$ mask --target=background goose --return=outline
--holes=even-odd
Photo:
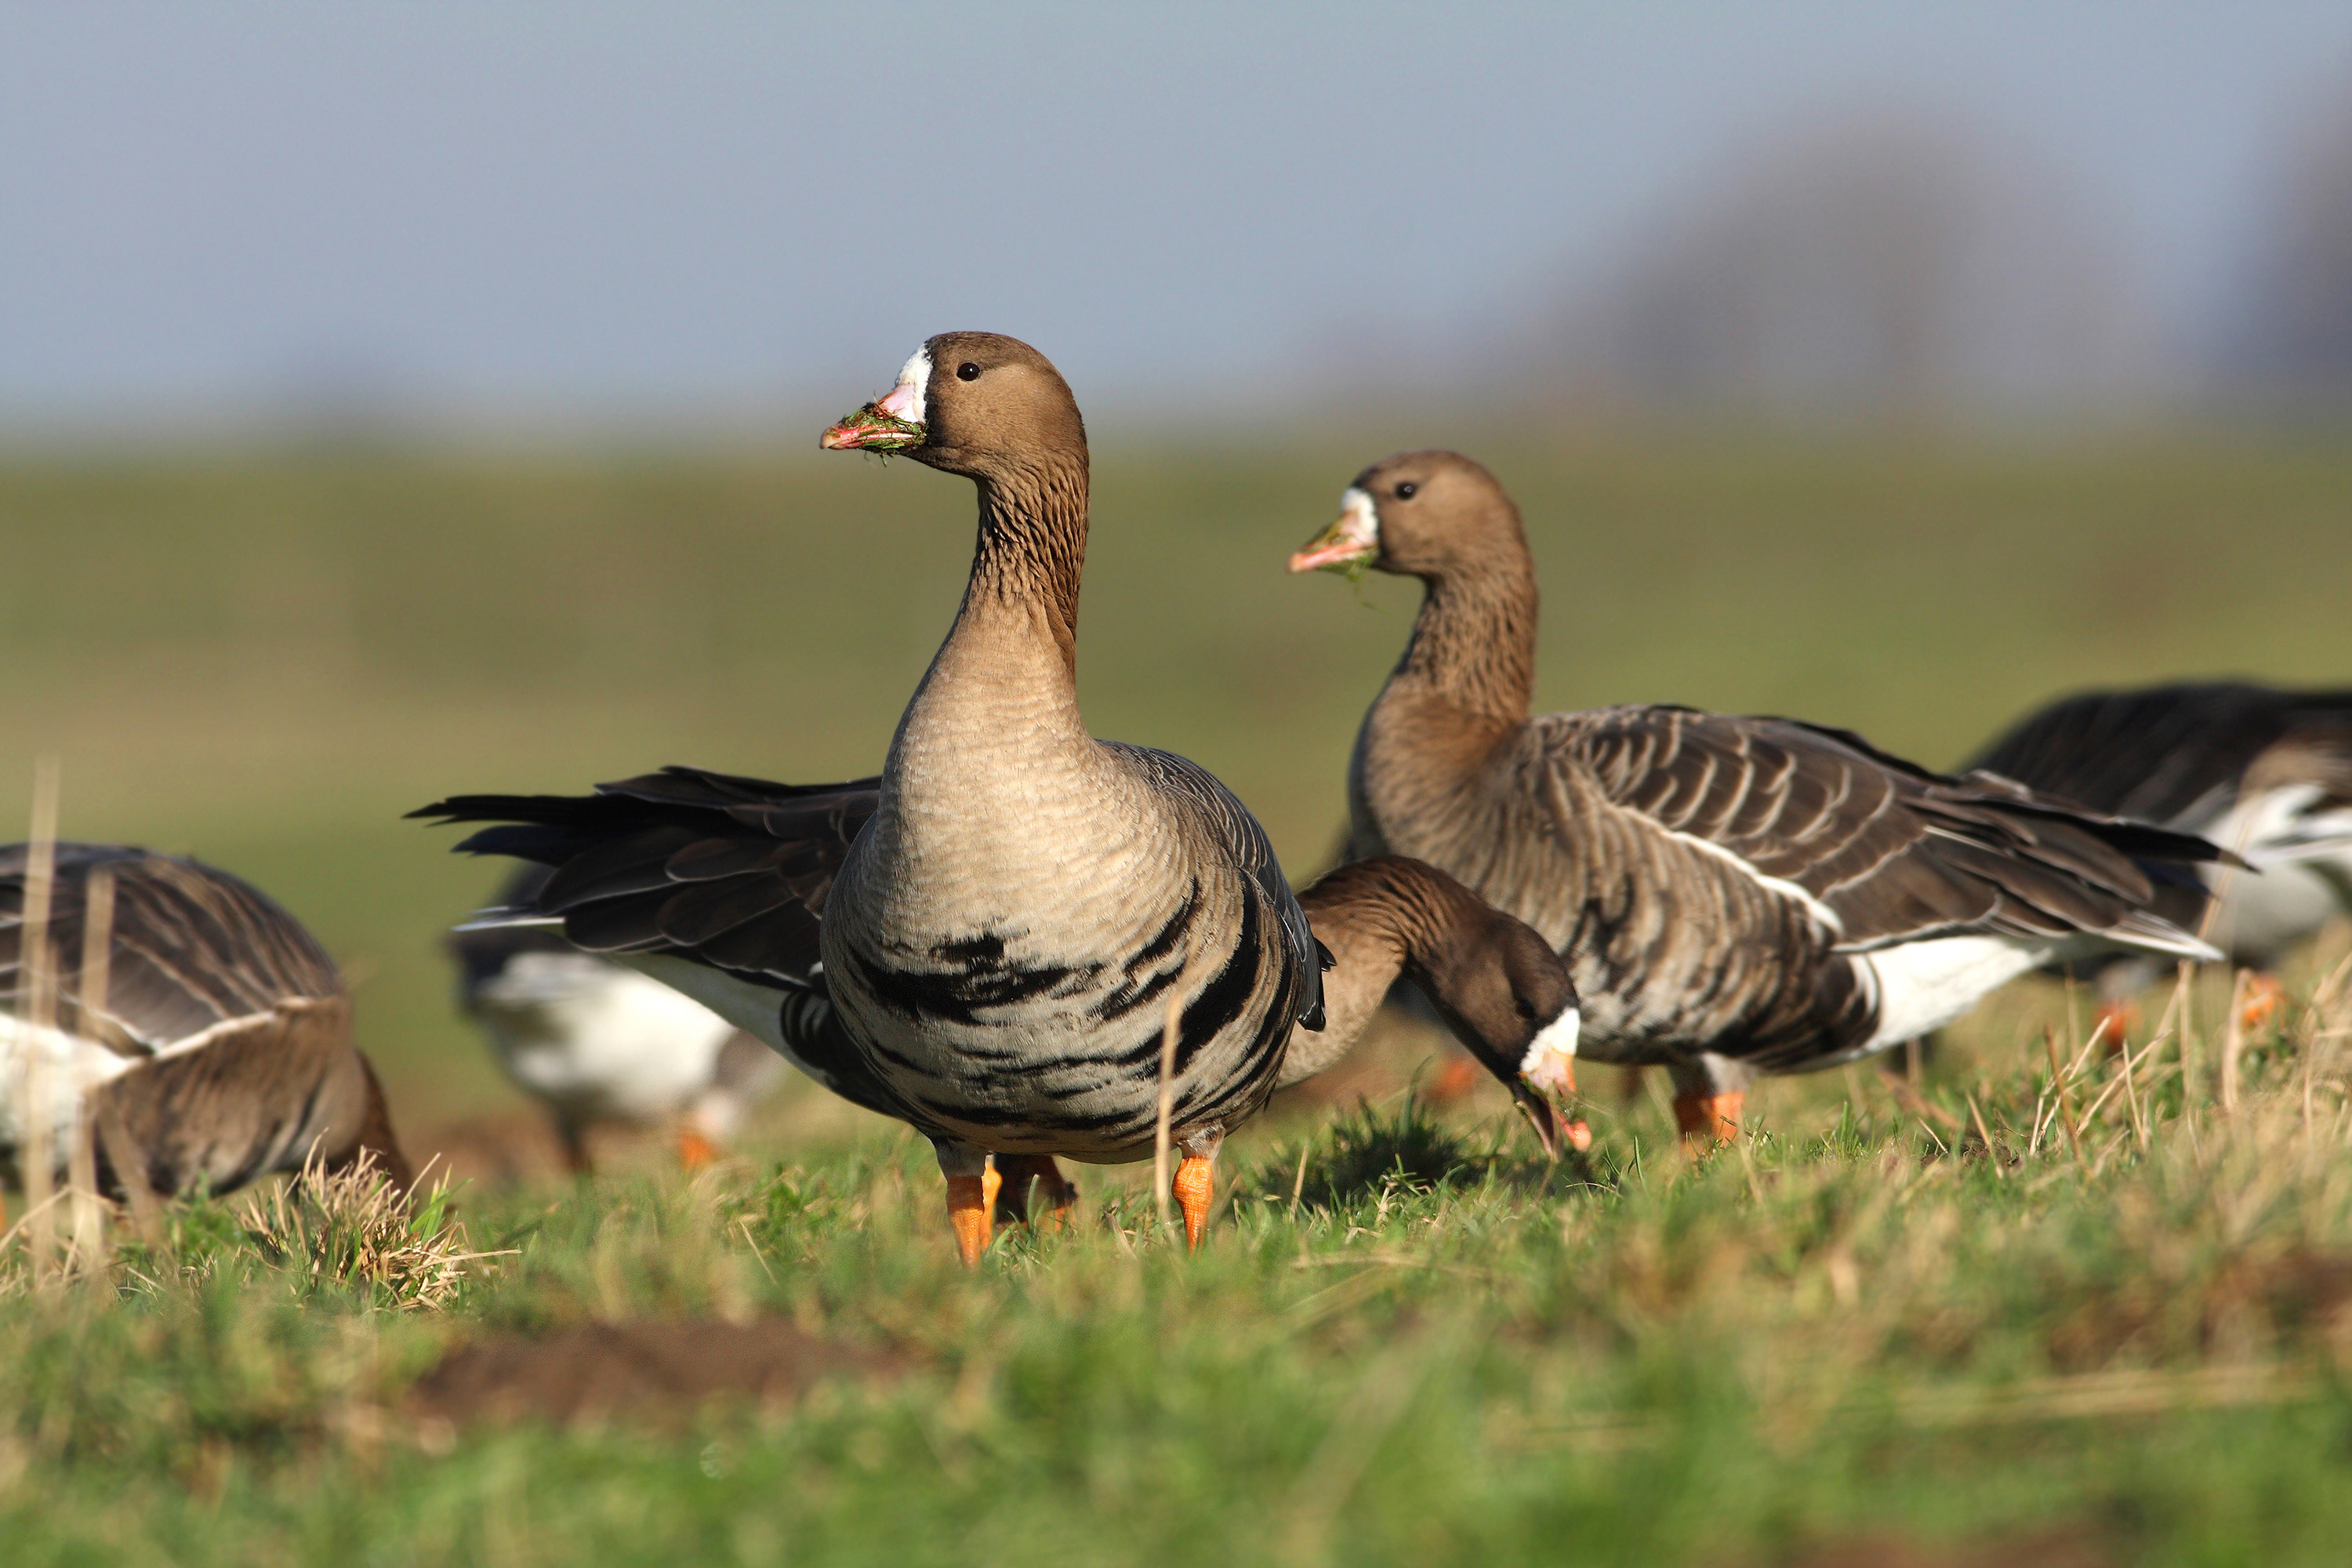
[[[1679,1126],[1695,1138],[1728,1136],[1753,1074],[1815,1069],[1888,1047],[1948,1023],[1997,984],[2043,963],[2116,947],[2199,957],[2212,950],[2149,910],[2152,878],[2216,853],[2202,840],[2073,807],[1988,775],[1945,779],[1885,754],[1852,734],[1781,719],[1733,717],[1656,705],[1529,717],[1537,614],[1535,574],[1517,509],[1486,469],[1456,453],[1401,454],[1367,469],[1345,494],[1340,519],[1291,560],[1291,570],[1370,568],[1420,577],[1426,591],[1407,648],[1361,726],[1349,773],[1353,854],[1401,853],[1433,861],[1539,931],[1567,956],[1582,1000],[1584,1051],[1597,1059],[1670,1068]]]
[[[331,1170],[373,1152],[399,1187],[413,1181],[371,1064],[351,1045],[349,1001],[334,963],[300,923],[245,881],[195,861],[117,846],[58,843],[47,934],[57,998],[54,1027],[37,1030],[23,1016],[28,998],[25,916],[28,846],[0,847],[0,979],[9,1011],[0,1021],[0,1142],[13,1165],[24,1152],[26,1059],[37,1054],[45,1091],[32,1111],[44,1120],[58,1172],[78,1122],[87,1115],[97,1131],[102,1180],[116,1183],[113,1155],[136,1164],[149,1189],[171,1194],[204,1182],[223,1192],[270,1173],[299,1169],[315,1149]],[[107,936],[101,947],[89,940],[94,902]]]
[[[1969,764],[2095,809],[2149,820],[2201,836],[2242,857],[2245,867],[2211,867],[2212,909],[2200,916],[2193,895],[2174,891],[2170,912],[2242,963],[2265,972],[2336,912],[2352,910],[2352,691],[2294,692],[2241,682],[2214,682],[2074,695],[2034,711],[1990,745]],[[2124,957],[2099,968],[2100,989],[2118,1026],[2127,1015],[2126,997],[2154,978],[2153,963]],[[2280,994],[2275,979],[2262,975],[2248,1001],[2252,1022],[2274,1009]]]
[[[669,986],[577,947],[551,929],[524,925],[473,926],[452,934],[450,951],[459,965],[459,1006],[478,1024],[509,1078],[546,1106],[571,1170],[585,1173],[592,1169],[586,1132],[595,1124],[649,1125],[676,1122],[680,1158],[690,1166],[706,1163],[734,1132],[752,1104],[779,1083],[785,1065],[766,1045]],[[500,890],[496,902],[502,908],[531,908],[551,870],[526,863]]]
[[[947,333],[910,356],[891,392],[825,432],[826,448],[896,451],[975,482],[980,513],[971,576],[954,623],[900,721],[867,816],[833,877],[817,940],[831,1005],[856,1059],[937,1146],[961,1251],[973,1259],[988,1237],[987,1153],[1127,1161],[1151,1154],[1158,1119],[1161,1018],[1178,1014],[1171,1130],[1184,1157],[1174,1184],[1196,1243],[1210,1209],[1213,1163],[1225,1135],[1271,1093],[1293,1023],[1322,1021],[1314,940],[1257,822],[1211,774],[1171,753],[1094,740],[1081,722],[1075,685],[1077,601],[1088,522],[1088,452],[1076,400],[1050,362],[1023,342],[987,333]],[[691,882],[667,893],[655,918],[689,938],[722,936],[751,916],[716,882]],[[634,843],[606,875],[666,881],[667,856]],[[541,898],[555,908],[606,882],[567,863]]]

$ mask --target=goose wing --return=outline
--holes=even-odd
[[[58,982],[59,1023],[126,1056],[148,1056],[242,1021],[267,1016],[287,1001],[339,999],[344,991],[334,963],[298,921],[248,883],[195,861],[121,846],[58,843],[46,940]],[[25,903],[28,846],[0,847],[0,990],[12,1008],[21,1005],[25,982]],[[92,879],[102,871],[113,883],[104,1008],[86,1017],[80,1000]]]
[[[1983,773],[1945,778],[1878,751],[1853,733],[1773,717],[1738,717],[1654,705],[1563,714],[1537,721],[1546,762],[1591,779],[1606,801],[1661,832],[1698,846],[1807,909],[1845,951],[1865,951],[1940,935],[1976,932],[2048,938],[2085,931],[2161,950],[2208,955],[2203,944],[2146,911],[2155,876],[2170,878],[2169,866],[2217,858],[2221,852],[2203,840],[2077,807]]]
[[[467,795],[448,798],[408,815],[450,823],[492,823],[455,846],[458,852],[511,856],[550,869],[541,878],[520,876],[509,887],[510,903],[480,923],[488,932],[555,921],[571,945],[633,963],[761,1036],[826,1086],[866,1108],[922,1124],[874,1079],[842,1027],[823,977],[818,932],[825,900],[851,846],[878,807],[879,778],[801,787],[680,766],[597,787],[586,796]]]
[[[1213,775],[1181,755],[1147,747],[1107,741],[1105,747],[1125,759],[1137,773],[1193,820],[1219,851],[1255,883],[1277,920],[1291,966],[1304,980],[1295,1018],[1311,1031],[1323,1028],[1322,955],[1306,913],[1288,884],[1262,825],[1240,800]]]
[[[1971,760],[1969,767],[1999,773],[2036,790],[2094,808],[2160,822],[2200,822],[2218,816],[2233,803],[2251,767],[2286,733],[2291,715],[2287,695],[2252,685],[2212,683],[2082,693],[2055,701],[2025,717]]]

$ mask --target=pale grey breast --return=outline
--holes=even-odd
[[[1039,847],[1084,892],[1015,900],[1021,912],[956,923],[928,886],[923,918],[893,917],[884,872],[862,865],[863,841],[845,864],[822,932],[832,994],[875,1070],[921,1117],[986,1148],[1105,1160],[1130,1158],[1150,1146],[1156,1121],[1163,1026],[1171,995],[1182,997],[1172,1078],[1174,1127],[1232,1124],[1255,1110],[1271,1090],[1292,1024],[1319,994],[1312,937],[1256,821],[1207,773],[1170,753],[1107,742],[1101,748],[1129,787],[1111,795],[1106,814],[1122,817],[1086,843]],[[877,858],[919,868],[919,857],[877,849]]]

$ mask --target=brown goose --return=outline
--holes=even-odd
[[[1735,717],[1654,705],[1529,717],[1538,595],[1517,510],[1485,468],[1455,453],[1424,450],[1369,468],[1345,493],[1341,518],[1290,561],[1291,570],[1370,568],[1420,577],[1426,593],[1405,652],[1365,720],[1349,769],[1353,854],[1400,853],[1432,861],[1539,931],[1567,957],[1582,1001],[1583,1050],[1596,1059],[1670,1068],[1680,1127],[1696,1141],[1730,1136],[1753,1075],[1816,1069],[1889,1047],[1950,1022],[1990,989],[2039,964],[2116,947],[2202,957],[2211,950],[2151,911],[2150,862],[2208,860],[2218,852],[2202,840],[2075,808],[1991,777],[1942,778],[1878,752],[1854,735],[1783,719]]]
[[[57,999],[54,1027],[37,1029],[20,1016],[28,998],[25,941],[28,846],[0,847],[0,984],[10,1009],[0,1020],[0,1143],[14,1164],[27,1139],[23,1086],[29,1057],[40,1058],[40,1115],[60,1173],[70,1140],[85,1119],[95,1131],[102,1180],[120,1188],[113,1158],[135,1163],[148,1190],[173,1194],[204,1182],[223,1192],[273,1172],[299,1170],[314,1151],[334,1170],[372,1151],[398,1186],[413,1182],[371,1064],[351,1045],[349,1001],[334,963],[300,923],[245,881],[194,861],[119,846],[58,843],[46,932]],[[93,910],[108,902],[101,1001],[100,956],[88,942]]]
[[[856,1056],[881,1091],[934,1138],[962,1252],[974,1258],[988,1237],[988,1153],[1121,1162],[1150,1155],[1159,1121],[1161,1018],[1172,1006],[1181,1016],[1172,1074],[1177,1194],[1196,1241],[1210,1209],[1213,1163],[1227,1131],[1257,1110],[1273,1088],[1293,1023],[1321,1024],[1319,973],[1311,933],[1256,821],[1220,783],[1182,757],[1090,737],[1079,715],[1075,678],[1077,598],[1088,522],[1088,453],[1079,409],[1058,372],[1028,345],[990,333],[946,333],[908,359],[893,391],[824,433],[824,447],[891,451],[973,480],[979,498],[978,545],[961,611],[898,727],[871,809],[833,877],[817,942],[829,998]],[[718,940],[757,916],[721,879],[671,888],[642,914],[649,929]],[[593,868],[563,864],[541,898],[551,909],[668,874],[667,857],[635,841]]]
[[[1295,1029],[1278,1081],[1286,1089],[1334,1067],[1356,1043],[1401,974],[1419,990],[1475,1058],[1505,1085],[1549,1153],[1558,1157],[1562,1135],[1581,1130],[1560,1122],[1544,1091],[1556,1087],[1571,1090],[1581,1016],[1568,968],[1538,932],[1486,902],[1453,877],[1421,860],[1381,855],[1339,866],[1298,894],[1317,937],[1334,961],[1323,978],[1327,1021],[1321,1033]]]
[[[2247,865],[2209,870],[2214,906],[2201,915],[2195,889],[2171,889],[2168,913],[2179,923],[2196,927],[2235,963],[2265,972],[2335,913],[2352,911],[2352,691],[2287,691],[2243,682],[2212,682],[2079,694],[2054,701],[2022,719],[1969,764],[2094,809],[2148,820],[2203,837],[2240,855]],[[2099,966],[2097,978],[2111,1022],[2119,1030],[2128,1025],[2128,997],[2155,976],[2149,962],[2120,957]],[[2248,1023],[2258,1023],[2276,1009],[2282,993],[2266,973],[2252,986]]]
[[[759,1099],[776,1086],[786,1067],[772,1049],[673,988],[572,944],[553,930],[524,925],[474,927],[453,933],[448,947],[459,968],[459,1008],[479,1027],[509,1078],[545,1106],[572,1172],[593,1173],[586,1134],[593,1125],[674,1126],[681,1163],[692,1167],[709,1163]],[[530,907],[551,874],[548,868],[525,864],[499,893],[499,907]]]

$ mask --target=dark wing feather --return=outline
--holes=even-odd
[[[1202,828],[1242,871],[1253,879],[1277,916],[1292,968],[1303,980],[1296,1019],[1312,1031],[1323,1027],[1321,970],[1311,926],[1287,882],[1262,825],[1232,792],[1206,770],[1179,754],[1128,743],[1100,742],[1128,761],[1165,793],[1192,805]]]
[[[2226,810],[2267,758],[2275,773],[2283,745],[2310,756],[2316,764],[2312,778],[2273,778],[2272,783],[2313,782],[2344,792],[2338,800],[2352,802],[2352,692],[2287,692],[2243,682],[2213,682],[2083,693],[2055,701],[2024,718],[1975,757],[1969,766],[2005,775],[2036,790],[2099,810],[2162,823],[2201,826]]]
[[[2082,809],[1991,777],[1945,778],[1881,752],[1852,733],[1780,718],[1727,716],[1662,706],[1609,709],[1538,720],[1552,754],[1586,771],[1609,800],[1673,831],[1729,853],[1759,874],[1801,888],[1837,919],[1839,946],[1852,952],[1965,930],[2044,936],[2082,930],[2155,936],[2143,911],[2153,892],[2146,860],[2187,863],[2218,858],[2203,840]]]
[[[344,994],[333,961],[293,916],[242,879],[191,860],[120,846],[60,843],[55,846],[55,875],[46,941],[58,978],[60,1024],[131,1054],[143,1054],[231,1020],[265,1013],[289,999],[329,1000]],[[28,846],[0,847],[0,996],[12,1010],[22,1005],[24,911]],[[79,1001],[89,879],[102,868],[115,887],[103,1020],[83,1018]]]
[[[807,987],[817,983],[819,918],[839,867],[879,801],[879,779],[798,787],[685,767],[597,786],[588,796],[457,796],[410,815],[451,822],[494,823],[457,846],[461,852],[513,855],[551,869],[523,907],[562,917],[564,937],[590,952],[666,954],[702,963],[758,984]]]

